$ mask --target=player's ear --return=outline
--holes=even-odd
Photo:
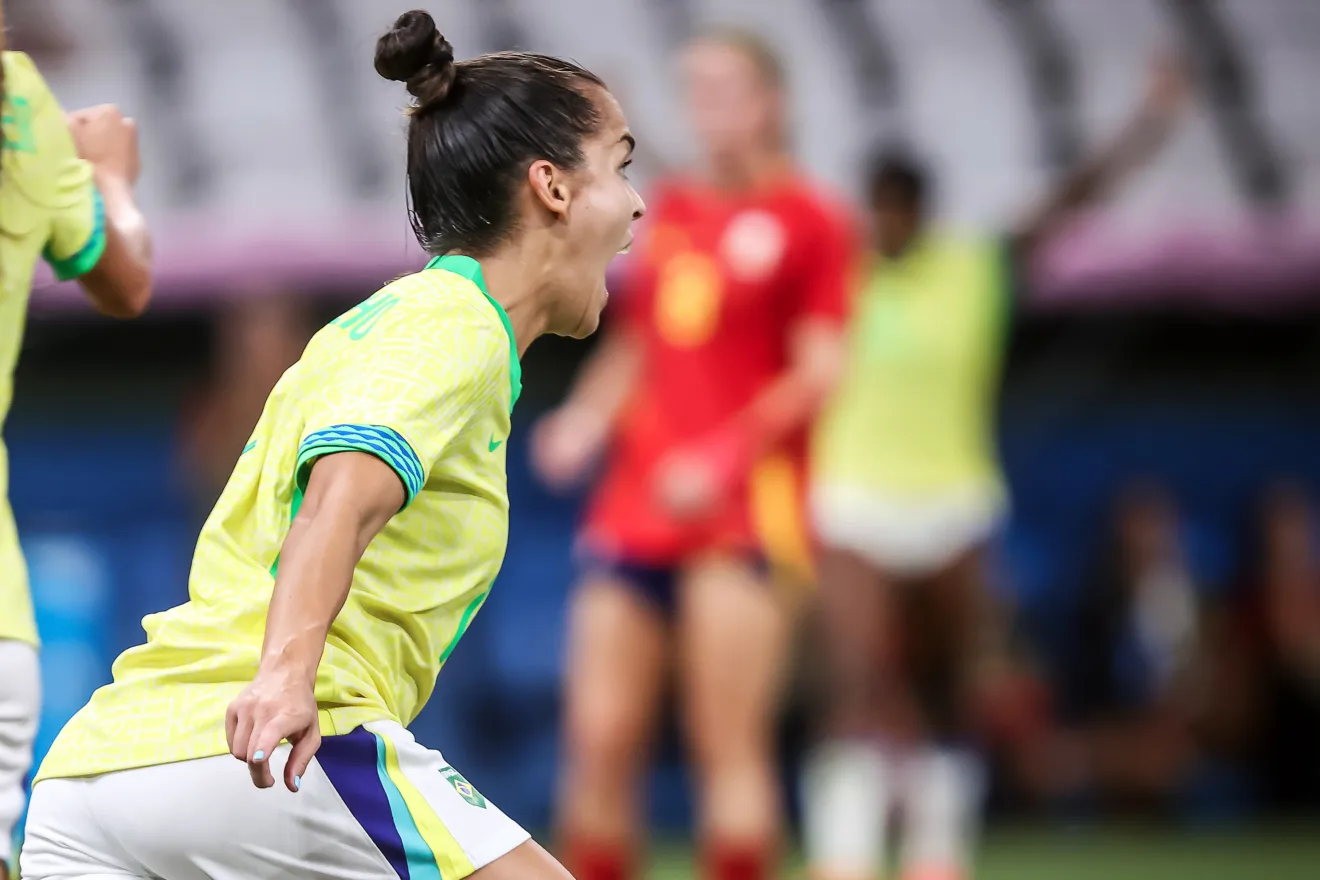
[[[528,171],[528,181],[537,200],[550,212],[560,216],[567,213],[572,197],[567,175],[548,160],[541,159],[532,163]]]

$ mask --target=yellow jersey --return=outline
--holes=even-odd
[[[20,52],[3,52],[4,96],[0,120],[4,148],[0,149],[0,423],[6,417],[12,400],[13,373],[22,342],[29,296],[36,262],[43,255],[61,280],[75,279],[95,267],[105,248],[102,202],[93,182],[92,167],[78,156],[62,110],[31,60]],[[0,443],[0,638],[36,643],[37,637],[25,566],[8,497],[8,451]]]
[[[36,778],[80,776],[227,753],[224,719],[227,707],[256,674],[281,547],[316,459],[348,449],[376,454],[396,471],[406,491],[406,504],[373,539],[356,568],[347,601],[331,626],[315,684],[323,736],[346,733],[374,719],[410,724],[428,700],[441,667],[481,606],[503,561],[508,527],[505,455],[511,412],[521,387],[520,363],[507,315],[485,290],[480,265],[469,257],[451,256],[434,259],[426,270],[395,282],[320,330],[273,390],[250,440],[198,539],[185,604],[143,619],[147,642],[124,652],[113,665],[113,682],[99,689],[56,738]]]
[[[1001,498],[1004,493],[994,442],[997,382],[1004,343],[1004,321],[1009,294],[1004,244],[991,240],[968,240],[932,233],[899,259],[878,261],[857,303],[850,330],[847,369],[839,388],[820,418],[813,439],[813,479],[820,483],[850,486],[894,498],[925,499],[951,495]]]

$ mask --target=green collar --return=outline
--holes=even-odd
[[[460,276],[472,282],[492,305],[509,337],[510,351],[511,411],[519,398],[522,390],[521,369],[516,342],[510,320],[504,309],[488,292],[480,263],[469,256],[449,254],[432,258],[427,264],[425,270],[440,269]]]

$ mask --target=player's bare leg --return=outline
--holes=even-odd
[[[825,674],[822,741],[808,755],[803,778],[804,814],[804,841],[811,880],[867,880],[880,875],[885,859],[885,828],[897,780],[892,751],[885,751],[884,734],[911,722],[911,707],[899,676],[897,635],[900,613],[895,586],[878,569],[850,551],[827,549],[820,555],[817,606],[818,639],[812,645],[821,652]]]
[[[928,734],[925,745],[912,751],[906,766],[904,865],[903,880],[957,880],[968,877],[981,804],[982,786],[980,761],[970,744],[973,708],[973,682],[994,622],[990,598],[986,590],[984,553],[978,548],[964,555],[921,586],[921,599],[929,612],[928,670],[933,663],[934,673],[923,684]]]
[[[898,594],[900,586],[875,567],[850,551],[828,549],[820,555],[818,609],[821,634],[820,645],[828,678],[826,722],[831,737],[872,736],[910,723],[911,707],[902,694],[899,649],[902,609]]]
[[[505,855],[478,870],[471,875],[472,880],[574,880],[573,875],[558,861],[534,840],[528,840]]]
[[[790,640],[790,615],[787,602],[747,564],[723,557],[699,561],[686,572],[679,598],[678,641],[684,727],[691,755],[696,765],[699,791],[700,836],[707,855],[707,875],[713,880],[752,880],[773,875],[782,823],[781,789],[776,769],[775,734]]]
[[[667,668],[667,625],[661,614],[624,583],[598,579],[579,588],[572,597],[569,625],[569,653],[566,666],[565,750],[556,821],[564,845],[566,862],[579,880],[621,880],[632,875],[642,827],[640,795],[652,739],[657,723]]]

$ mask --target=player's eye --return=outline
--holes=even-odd
[[[626,180],[629,176],[628,172],[629,168],[632,164],[632,159],[628,159],[623,162],[620,167],[619,172]]]

